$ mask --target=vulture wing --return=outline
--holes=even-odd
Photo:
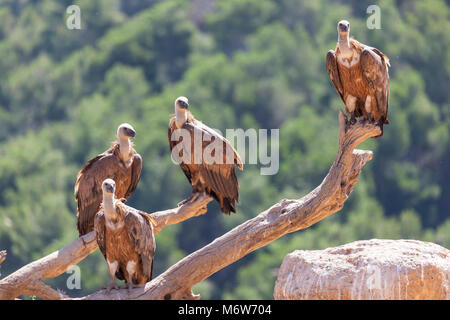
[[[109,178],[115,179],[115,174],[116,168],[120,165],[119,161],[110,148],[110,149],[92,159],[82,168],[78,174],[74,192],[76,200],[78,204],[77,209],[77,215],[78,219],[77,224],[77,228],[80,235],[83,235],[93,230],[94,217],[98,210],[102,200],[102,191],[101,186],[104,179]]]
[[[344,90],[341,81],[335,51],[331,50],[329,50],[326,57],[326,65],[327,71],[332,82],[337,92],[341,98],[345,105],[344,96]]]
[[[204,179],[205,185],[210,188],[214,197],[219,201],[222,213],[229,214],[236,211],[236,202],[239,201],[239,185],[234,168],[235,164],[241,171],[243,168],[243,163],[238,153],[225,138],[215,131],[201,122],[195,120],[190,123],[185,123],[185,127],[192,126],[191,132],[195,130],[201,130],[203,137],[203,150],[218,139],[222,144],[221,150],[214,149],[217,153],[214,157],[223,159],[223,163],[208,163],[203,156],[201,164],[194,164]],[[232,153],[233,159],[232,164],[225,158]]]
[[[136,251],[140,256],[144,274],[149,282],[152,278],[153,268],[153,259],[156,247],[156,244],[153,231],[153,225],[156,225],[155,220],[149,215],[143,212],[128,208],[129,209],[125,217],[125,224],[129,238]]]
[[[95,236],[97,241],[98,246],[105,259],[106,259],[106,245],[105,224],[105,216],[103,211],[99,211],[95,216],[94,225]]]
[[[178,142],[179,141],[172,141],[171,139],[173,132],[177,129],[175,123],[175,118],[172,118],[169,124],[168,133],[168,137],[170,150],[171,152]],[[184,163],[180,163],[180,166],[182,170],[186,176],[190,184],[191,183],[192,183],[191,173],[188,166]]]
[[[107,259],[106,248],[106,236],[105,219],[105,215],[103,211],[101,210],[95,215],[94,224],[94,229],[97,242],[99,248],[105,259],[106,261]],[[117,269],[115,276],[120,280],[125,280],[125,276],[120,268]]]
[[[375,97],[378,108],[378,112],[381,112],[381,125],[390,123],[387,118],[388,114],[389,83],[389,77],[388,73],[389,59],[382,52],[375,48],[367,47],[362,51],[360,60],[363,77],[369,89]]]
[[[140,180],[141,173],[142,169],[142,159],[140,155],[136,153],[135,153],[133,158],[132,167],[132,178],[131,183],[125,195],[126,200],[127,199],[132,195],[136,188]]]

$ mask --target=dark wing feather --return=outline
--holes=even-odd
[[[74,192],[76,200],[78,204],[77,209],[77,228],[80,236],[85,234],[93,230],[94,217],[98,210],[102,200],[102,196],[101,185],[104,179],[108,178],[115,179],[117,166],[119,166],[119,161],[110,149],[104,153],[99,155],[92,159],[82,168],[78,174]]]
[[[192,123],[195,127],[201,130],[203,135],[207,135],[211,136],[209,138],[211,142],[215,140],[213,139],[218,139],[222,141],[224,145],[224,150],[228,151],[233,152],[234,162],[235,165],[241,170],[243,170],[243,163],[240,157],[240,156],[235,149],[229,142],[229,141],[222,136],[217,132],[200,121],[194,120]],[[224,157],[224,162],[225,160],[225,155]]]
[[[96,240],[99,248],[105,259],[106,259],[106,246],[105,225],[105,216],[103,211],[99,211],[95,216],[94,223],[94,228]]]
[[[126,200],[127,199],[132,195],[136,188],[140,180],[141,173],[142,169],[142,160],[141,156],[137,153],[135,153],[133,157],[132,168],[132,178],[131,183],[125,195]]]
[[[156,244],[154,236],[152,223],[147,214],[139,211],[129,210],[125,217],[125,224],[129,238],[135,250],[140,256],[144,274],[148,281],[152,280],[153,264],[153,259],[156,247]]]
[[[336,55],[335,51],[331,50],[329,50],[326,57],[326,65],[327,71],[332,82],[337,92],[341,98],[345,105],[344,96],[344,91],[343,86],[341,82]]]
[[[172,118],[169,123],[168,132],[168,136],[170,151],[172,152],[173,149],[178,142],[179,141],[172,141],[171,139],[173,132],[176,128],[175,123],[175,118]],[[186,164],[182,163],[180,163],[180,167],[186,176],[190,184],[192,183],[191,177],[191,173],[188,166]]]
[[[374,48],[367,47],[362,51],[360,60],[363,77],[369,89],[375,97],[379,110],[382,114],[382,123],[386,124],[389,123],[388,118],[388,108],[389,88],[388,61],[383,53],[377,49],[373,50]]]
[[[213,192],[214,197],[220,202],[220,198],[222,199],[221,206],[221,212],[228,214],[232,211],[235,212],[236,202],[239,202],[239,184],[235,174],[235,165],[242,170],[243,164],[238,153],[225,138],[215,131],[199,121],[195,121],[191,124],[198,130],[202,130],[202,135],[209,135],[209,142],[204,143],[203,148],[217,139],[222,140],[224,154],[220,155],[223,159],[225,163],[219,164],[214,163],[209,164],[204,161],[201,164],[197,165],[198,169],[205,180],[206,187],[210,188]],[[234,163],[230,164],[226,163],[226,152],[233,152],[233,159]]]

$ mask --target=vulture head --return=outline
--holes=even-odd
[[[118,128],[117,133],[117,137],[120,139],[126,139],[133,138],[136,136],[136,132],[133,127],[130,124],[126,123],[122,123]]]
[[[105,179],[102,184],[102,190],[104,194],[114,194],[116,185],[114,180],[110,179]]]
[[[183,125],[187,120],[187,115],[186,111],[188,108],[188,99],[183,96],[179,96],[175,101],[175,106],[176,122],[177,128],[181,128]]]
[[[338,22],[337,26],[337,30],[340,37],[347,37],[348,33],[349,35],[350,27],[350,23],[346,20],[342,20]]]
[[[188,109],[188,99],[182,95],[175,100],[175,106],[176,110],[182,111],[186,111],[184,110]]]

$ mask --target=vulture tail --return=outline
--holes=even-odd
[[[221,209],[222,213],[229,215],[230,215],[230,212],[236,213],[235,202],[235,201],[229,198],[223,198]]]

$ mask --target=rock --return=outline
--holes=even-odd
[[[450,250],[433,243],[411,240],[382,240],[375,239],[354,242],[338,247],[312,251],[304,250],[296,250],[285,257],[279,270],[274,290],[274,299],[356,299],[360,300],[379,299],[395,300],[400,299],[445,299],[450,300]]]

